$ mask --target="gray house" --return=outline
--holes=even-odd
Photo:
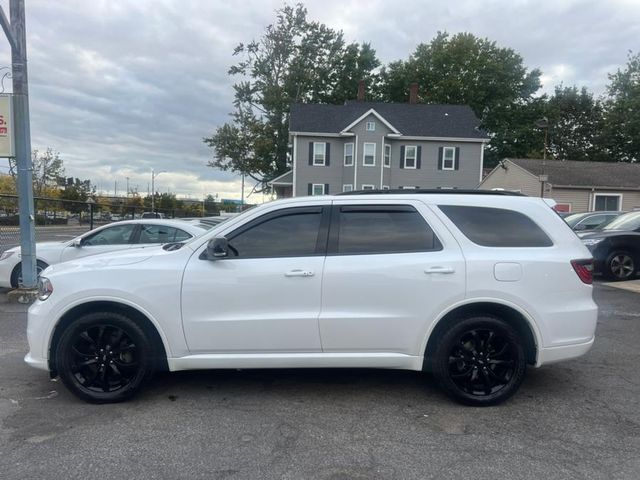
[[[429,188],[433,189],[476,188],[481,180],[484,145],[489,139],[479,128],[479,121],[469,106],[407,103],[377,103],[354,101],[341,105],[315,104],[292,104],[290,118],[290,137],[292,148],[292,169],[270,182],[279,197],[331,194],[353,190]]]

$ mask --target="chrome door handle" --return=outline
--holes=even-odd
[[[283,274],[287,277],[309,277],[314,276],[314,272],[309,270],[295,269],[296,270],[291,270]]]
[[[441,266],[435,266],[425,269],[424,272],[426,274],[451,274],[455,272],[455,270],[453,267]]]

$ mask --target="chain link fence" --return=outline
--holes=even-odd
[[[94,228],[116,221],[144,218],[194,218],[220,215],[221,211],[234,212],[239,209],[234,205],[207,204],[191,202],[182,208],[156,208],[152,211],[149,206],[130,205],[128,198],[114,198],[108,201],[89,202],[35,197],[34,202],[36,241],[61,241],[74,237]],[[18,196],[13,195],[0,194],[0,253],[9,248],[19,245],[20,241]]]

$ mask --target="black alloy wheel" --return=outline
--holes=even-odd
[[[634,259],[630,253],[622,251],[617,251],[608,256],[606,265],[607,269],[607,277],[616,281],[622,281],[627,280],[633,277],[635,273],[636,267]]]
[[[152,373],[152,347],[143,331],[135,322],[123,315],[112,312],[99,312],[86,315],[73,322],[64,332],[56,350],[56,365],[63,383],[77,396],[87,401],[95,403],[109,403],[123,401],[133,396]]]
[[[434,374],[445,391],[456,400],[469,405],[486,406],[501,403],[515,393],[522,382],[526,369],[526,358],[522,343],[516,330],[507,323],[499,319],[491,317],[477,317],[464,320],[456,324],[443,334],[438,345],[433,366]]]

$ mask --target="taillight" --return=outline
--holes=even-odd
[[[571,260],[571,264],[581,281],[586,284],[593,284],[593,260],[589,259],[582,259],[580,260]]]

